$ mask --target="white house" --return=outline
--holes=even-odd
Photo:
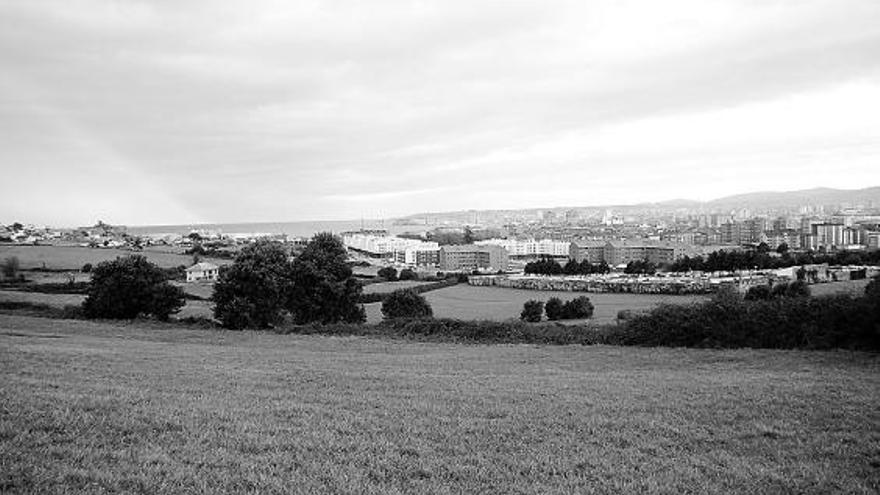
[[[204,262],[200,262],[186,269],[186,282],[209,281],[216,281],[219,273],[219,267],[211,263]]]

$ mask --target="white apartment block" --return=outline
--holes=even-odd
[[[439,251],[439,245],[435,242],[427,242],[415,239],[407,239],[394,236],[354,233],[348,233],[343,235],[343,242],[347,247],[374,255],[389,255],[402,258],[416,260],[418,256],[417,252],[435,252]],[[411,264],[416,264],[415,261]]]
[[[530,239],[526,240],[504,239],[490,239],[476,242],[477,245],[492,245],[504,247],[510,256],[523,256],[521,257],[546,255],[557,257],[568,257],[571,243],[563,241],[556,241],[548,239],[538,240]]]

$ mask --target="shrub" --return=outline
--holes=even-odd
[[[567,302],[566,302],[563,308],[563,317],[566,319],[584,319],[593,317],[594,307],[588,296],[579,296]]]
[[[412,269],[408,268],[403,268],[398,275],[398,279],[402,281],[409,280],[415,280],[418,278],[416,274]]]
[[[393,281],[397,280],[397,271],[395,268],[388,266],[390,267],[384,267],[378,270],[377,275],[382,278],[388,281]]]
[[[293,278],[288,253],[280,243],[262,240],[245,247],[240,251],[231,265],[221,267],[218,279],[214,286],[213,299],[215,303],[214,316],[224,327],[233,329],[252,328],[267,328],[280,322],[291,297]]]
[[[557,320],[566,318],[564,310],[565,306],[562,300],[556,297],[552,297],[544,304],[544,310],[548,319],[551,320]]]
[[[387,296],[383,301],[381,309],[383,315],[385,319],[402,318],[421,318],[430,317],[433,315],[431,306],[423,296],[410,289],[402,289],[394,291]]]
[[[89,273],[92,271],[93,267],[94,266],[90,263],[86,263],[82,266],[81,271],[83,273]]]
[[[521,320],[528,322],[537,322],[541,321],[542,316],[544,309],[544,303],[536,300],[530,300],[525,302],[520,317]]]
[[[710,301],[686,306],[664,305],[630,319],[620,328],[620,343],[627,345],[709,347],[798,348],[821,349],[840,348],[880,350],[880,312],[877,307],[872,307],[868,298],[843,295],[816,297],[778,297],[766,300],[744,300],[732,294],[719,294]]]
[[[163,270],[140,255],[131,255],[99,263],[94,269],[83,306],[84,314],[89,318],[133,319],[141,315],[151,315],[161,320],[167,319],[169,315],[178,311],[185,303],[183,290],[169,284]]]

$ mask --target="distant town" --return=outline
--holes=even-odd
[[[736,283],[743,291],[751,286],[801,278],[808,268],[815,281],[846,280],[874,275],[874,269],[858,255],[880,250],[880,187],[849,194],[845,191],[767,194],[705,204],[678,202],[632,206],[460,212],[416,215],[390,221],[388,229],[355,229],[338,233],[356,264],[377,269],[388,266],[424,273],[457,272],[488,277],[471,277],[471,284],[522,288],[598,292],[708,293],[723,285]],[[200,263],[202,257],[231,260],[241,246],[266,238],[286,244],[294,255],[309,239],[280,232],[224,232],[219,229],[193,228],[189,232],[136,234],[132,229],[99,221],[92,226],[64,230],[19,223],[0,226],[0,242],[29,245],[58,245],[129,250],[155,249],[194,256],[188,278],[217,278],[217,265]],[[725,270],[694,269],[688,261],[722,253],[761,253],[761,261],[741,261]],[[536,269],[538,260],[553,260],[566,269]],[[825,256],[817,267],[815,255]],[[560,278],[548,283],[547,276]]]

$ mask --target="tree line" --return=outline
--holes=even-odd
[[[775,269],[812,264],[847,265],[875,265],[880,264],[880,250],[860,252],[838,251],[829,253],[815,252],[792,253],[786,250],[777,256],[770,255],[769,250],[759,249],[743,251],[715,251],[705,256],[683,257],[665,267],[668,271],[678,272],[697,271],[731,271],[751,269]]]
[[[792,253],[784,246],[774,254],[765,245],[754,249],[743,251],[728,251],[722,250],[714,251],[704,256],[684,256],[672,263],[657,264],[647,260],[634,260],[627,263],[623,273],[632,274],[653,274],[659,271],[674,272],[703,271],[708,272],[759,269],[757,270],[775,269],[814,264],[845,265],[880,265],[880,250],[859,252],[839,251],[828,253],[810,251],[801,253]],[[543,256],[539,259],[525,265],[525,274],[556,275],[585,275],[610,272],[610,267],[604,262],[592,264],[585,260],[580,263],[571,258],[564,266],[550,256]]]
[[[610,267],[604,261],[596,264],[593,264],[586,260],[579,262],[571,258],[564,266],[550,256],[542,255],[538,260],[527,263],[524,270],[526,274],[551,275],[584,275],[606,273],[610,272]]]

